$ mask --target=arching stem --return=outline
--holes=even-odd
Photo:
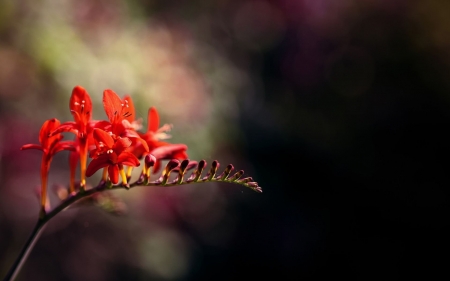
[[[13,265],[10,269],[5,278],[4,281],[10,281],[15,280],[16,277],[22,267],[24,263],[27,259],[30,253],[39,237],[42,232],[43,227],[45,226],[46,220],[40,219],[39,219],[31,234],[26,242],[23,247],[19,255]]]

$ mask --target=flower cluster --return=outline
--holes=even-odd
[[[103,104],[108,120],[92,120],[92,101],[86,90],[80,86],[75,86],[68,104],[74,120],[62,123],[55,118],[45,121],[40,130],[39,139],[40,144],[27,144],[22,146],[20,150],[37,149],[43,152],[41,163],[41,207],[38,221],[24,247],[13,265],[4,280],[13,280],[21,267],[44,225],[57,214],[82,199],[92,198],[95,202],[100,197],[100,193],[109,190],[121,188],[129,189],[138,186],[176,186],[194,183],[219,182],[238,184],[249,188],[254,191],[261,193],[263,189],[250,177],[242,178],[244,171],[240,170],[233,172],[234,166],[230,164],[219,174],[218,170],[220,165],[216,159],[211,164],[206,175],[201,176],[207,165],[206,160],[190,161],[186,151],[188,147],[184,144],[172,144],[166,141],[171,136],[166,133],[171,130],[172,125],[168,124],[160,125],[159,115],[156,109],[152,107],[148,110],[148,123],[146,132],[141,131],[141,121],[135,119],[135,108],[130,96],[126,95],[123,99],[114,92],[108,89],[103,91]],[[68,190],[63,188],[58,190],[58,195],[62,201],[51,210],[47,192],[47,181],[51,163],[54,155],[63,150],[69,151],[70,182]],[[94,187],[86,188],[86,177],[90,177],[99,170],[103,171],[101,183]],[[133,183],[129,182],[133,168],[140,166],[142,159],[144,164],[140,177]],[[63,133],[74,133],[74,140],[63,141]],[[158,179],[150,181],[151,172],[157,173],[161,169],[162,171]],[[80,168],[80,179],[76,184],[75,176],[78,164]],[[161,166],[161,160],[170,160],[162,170]],[[192,173],[185,178],[186,172],[192,169]],[[170,179],[172,172],[177,174],[175,178]]]
[[[86,177],[90,177],[99,170],[103,169],[102,181],[109,181],[113,184],[119,184],[119,177],[126,187],[133,167],[140,166],[140,161],[146,157],[152,162],[153,172],[157,173],[161,166],[161,160],[170,159],[176,159],[180,160],[187,159],[187,146],[183,144],[172,144],[164,141],[170,137],[167,133],[173,127],[168,124],[160,126],[158,111],[153,107],[148,110],[148,124],[146,132],[141,132],[141,121],[135,119],[135,111],[133,102],[128,94],[122,99],[113,91],[108,89],[103,92],[103,104],[108,120],[92,120],[92,101],[87,91],[82,86],[75,86],[72,92],[69,105],[74,120],[63,123],[54,118],[46,121],[41,128],[39,137],[40,145],[34,144],[26,144],[20,149],[38,149],[43,151],[41,166],[41,207],[44,214],[48,206],[47,192],[46,194],[48,174],[53,156],[58,152],[64,150],[69,150],[70,183],[69,190],[72,195],[76,190],[75,175],[78,164],[80,165],[80,178],[79,187],[80,191],[84,191],[86,187]],[[61,141],[63,132],[69,132],[75,134],[74,141]],[[144,167],[145,173],[149,173],[149,167]],[[92,159],[88,165],[88,156]]]

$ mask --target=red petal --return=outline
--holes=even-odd
[[[166,144],[168,145],[161,146],[157,148],[150,152],[158,159],[171,159],[175,158],[180,159],[186,159],[188,155],[184,152],[187,150],[187,146],[183,144]]]
[[[100,153],[101,150],[98,149],[94,147],[95,148],[89,148],[89,154],[88,154],[90,158],[97,158],[98,155],[96,154],[99,153],[100,155],[101,151]]]
[[[119,170],[118,165],[112,165],[108,167],[108,171],[109,177],[111,181],[113,184],[117,184],[119,180]]]
[[[128,95],[127,94],[124,98],[124,102],[125,106],[123,114],[124,114],[124,119],[125,119],[131,123],[135,120],[135,108],[132,100],[130,96]]]
[[[154,174],[158,172],[160,170],[161,166],[161,161],[159,160],[157,160],[153,168],[153,172]]]
[[[55,154],[63,150],[76,151],[75,142],[73,141],[62,141],[55,145],[51,153],[54,154]]]
[[[101,120],[102,121],[98,121],[94,124],[93,128],[98,128],[106,131],[110,131],[111,127],[111,123],[109,121]]]
[[[117,139],[113,146],[113,149],[118,155],[123,152],[122,151],[131,146],[132,142],[129,138],[119,138],[121,139]]]
[[[133,146],[130,151],[139,159],[141,159],[148,150],[146,151],[143,145],[140,144],[142,143],[140,143]]]
[[[155,132],[158,130],[159,126],[159,115],[156,109],[157,108],[151,107],[148,112],[148,131]]]
[[[140,166],[140,163],[137,157],[133,154],[125,151],[120,154],[117,159],[117,163],[120,163],[124,165],[132,166],[136,167]]]
[[[136,138],[137,142],[138,140],[139,142],[142,146],[142,148],[146,151],[144,152],[149,152],[149,147],[146,141],[141,138]]]
[[[118,95],[113,91],[109,89],[108,89],[103,92],[103,105],[107,116],[111,123],[113,123],[121,120],[120,115],[122,111],[122,101]]]
[[[184,151],[179,151],[175,152],[172,156],[173,159],[179,159],[183,160],[188,158],[188,157],[187,153],[183,150]]]
[[[96,171],[109,165],[109,159],[108,155],[102,155],[97,158],[92,160],[89,164],[86,170],[86,176],[89,177],[93,175]]]
[[[71,132],[75,134],[77,134],[77,126],[75,122],[71,121],[70,121],[62,124],[50,133],[50,135],[54,136],[55,135],[64,132]]]
[[[83,87],[79,86],[75,86],[72,92],[69,105],[71,111],[76,112],[79,116],[80,120],[78,120],[82,122],[86,125],[87,124],[91,117],[92,111],[92,102],[90,97],[86,90]]]
[[[146,141],[139,136],[136,132],[132,133],[127,133],[126,136],[131,139],[132,143],[132,145],[136,147],[137,146],[141,146],[143,150],[143,152],[147,152],[149,151],[149,147]]]
[[[127,131],[128,131],[126,126],[125,125],[121,120],[120,122],[116,122],[112,124],[111,128],[111,132],[115,135],[117,136],[126,137],[127,135]]]
[[[39,136],[39,140],[41,144],[45,147],[49,139],[49,135],[60,125],[60,121],[58,119],[54,118],[53,118],[44,122],[44,123],[41,128]]]
[[[21,150],[36,149],[43,151],[43,150],[42,146],[35,144],[27,144],[25,145],[24,145],[20,148]]]
[[[112,148],[114,145],[114,141],[113,139],[108,132],[96,128],[93,132],[93,136],[97,142],[101,142],[105,144],[108,148]]]

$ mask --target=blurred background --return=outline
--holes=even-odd
[[[5,276],[37,220],[40,151],[19,151],[23,144],[38,142],[39,129],[45,120],[55,117],[62,122],[72,120],[68,104],[72,88],[79,84],[89,91],[94,104],[94,119],[106,119],[101,102],[103,89],[110,88],[121,96],[130,93],[145,127],[148,107],[154,106],[160,111],[161,122],[174,124],[171,142],[188,144],[189,159],[221,162],[220,172],[229,162],[253,177],[263,189],[262,195],[238,185],[212,183],[168,188],[139,188],[107,194],[96,204],[78,205],[63,212],[50,221],[20,273],[18,280],[228,280],[259,279],[272,276],[276,280],[320,280],[342,276],[349,280],[403,280],[412,276],[429,278],[446,272],[448,247],[445,242],[449,228],[448,175],[450,102],[450,1],[374,0],[263,0],[182,1],[134,0],[66,0],[60,1],[0,0],[0,275]],[[55,157],[50,174],[51,191],[68,184],[68,155],[63,152]],[[94,186],[100,178],[96,174],[88,182]],[[52,192],[51,202],[55,206],[59,199]]]

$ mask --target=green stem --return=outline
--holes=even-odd
[[[10,281],[14,280],[28,257],[35,244],[38,239],[45,224],[45,220],[39,219],[30,236],[23,247],[18,257],[11,268],[10,269],[5,278],[4,281]]]

